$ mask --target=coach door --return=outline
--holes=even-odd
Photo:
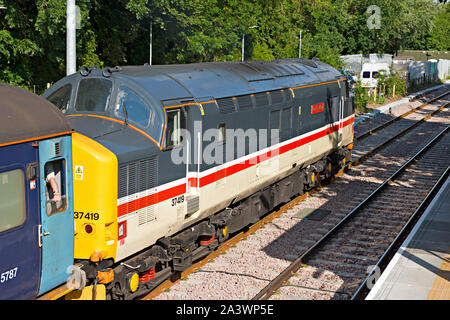
[[[74,236],[72,176],[71,140],[71,136],[67,136],[39,142],[39,160],[40,174],[41,224],[39,228],[39,244],[42,248],[42,265],[40,295],[41,294],[65,282],[70,275],[68,269],[73,263],[74,241]]]
[[[39,224],[39,203],[38,188],[36,179],[37,173],[37,153],[31,142],[4,147],[0,147],[0,278],[0,300],[9,299],[31,299],[36,297],[39,285],[40,265],[40,249],[38,245],[37,228]]]

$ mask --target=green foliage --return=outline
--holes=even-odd
[[[428,49],[433,50],[446,51],[450,50],[450,3],[442,5],[442,9],[435,15],[433,22],[433,26],[429,34],[428,45]]]
[[[357,112],[365,112],[368,101],[367,89],[363,88],[361,85],[361,81],[359,80],[354,84],[353,91],[355,98],[355,108]]]
[[[254,60],[258,60],[269,61],[275,59],[274,55],[272,54],[272,50],[270,50],[267,44],[263,42],[264,43],[258,43],[253,47],[252,58]]]
[[[395,88],[395,95],[403,96],[407,93],[405,79],[404,79],[400,76],[399,72],[391,72],[389,77],[386,80],[385,89],[386,87],[386,93],[389,97],[390,96],[394,95],[394,86]]]
[[[339,1],[317,0],[119,0],[106,2],[99,0],[77,0],[81,15],[81,27],[77,32],[77,66],[87,65],[110,66],[130,64],[142,64],[149,61],[149,28],[153,25],[153,64],[185,63],[215,61],[239,61],[241,57],[241,40],[245,36],[245,60],[267,60],[298,57],[299,45],[299,33],[302,29],[302,58],[317,58],[337,68],[342,66],[340,55],[362,53],[393,53],[399,49],[425,49],[450,50],[449,5],[437,3],[432,0],[345,0]],[[0,10],[0,81],[10,83],[32,89],[36,84],[40,93],[48,82],[54,82],[65,75],[66,0],[1,0],[7,10]],[[369,29],[366,23],[371,13],[366,12],[369,5],[377,5],[380,9],[380,29]],[[359,105],[365,105],[362,93]],[[247,28],[255,25],[260,26],[255,29]]]

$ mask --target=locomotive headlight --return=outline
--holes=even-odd
[[[93,232],[93,228],[92,225],[88,224],[86,224],[85,227],[85,232],[89,234]]]
[[[94,225],[89,223],[86,223],[82,225],[81,230],[82,234],[87,235],[93,235],[95,230]]]
[[[134,292],[138,289],[139,281],[139,276],[137,272],[133,272],[135,273],[129,273],[126,278],[127,280],[128,289],[132,292]]]

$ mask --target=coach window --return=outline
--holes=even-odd
[[[102,112],[105,112],[109,105],[111,95],[112,83],[110,80],[95,78],[93,79],[82,79],[79,84],[78,89],[75,106],[76,111]]]
[[[70,101],[72,86],[73,85],[67,84],[56,91],[48,97],[48,100],[56,106],[65,114],[69,105]]]
[[[181,109],[170,110],[170,109],[166,111],[167,113],[167,123],[165,135],[165,149],[170,149],[181,145],[182,141],[181,129],[185,128],[184,121],[184,114]]]
[[[67,207],[66,190],[64,172],[65,174],[65,161],[61,159],[62,160],[58,160],[47,162],[44,167],[45,175],[42,179],[45,179],[45,184],[46,212],[48,216],[61,212],[65,211]]]
[[[130,122],[144,127],[148,126],[150,119],[151,112],[150,108],[139,95],[132,90],[126,87],[121,87],[118,94],[115,107],[115,112],[118,117],[125,120],[125,119]]]
[[[24,175],[23,170],[18,169],[0,173],[0,232],[22,225],[25,221],[26,215],[25,188]]]

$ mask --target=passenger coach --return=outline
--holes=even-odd
[[[0,260],[0,299],[32,299],[66,282],[70,275],[73,262],[74,237],[71,142],[71,128],[63,114],[54,106],[43,98],[22,89],[0,83]]]

